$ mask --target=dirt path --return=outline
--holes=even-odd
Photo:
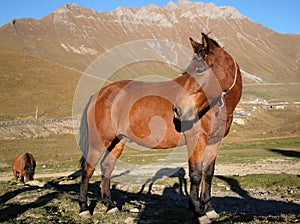
[[[267,160],[259,161],[259,163],[251,164],[216,164],[215,175],[237,175],[241,176],[249,174],[300,174],[300,161],[273,160]],[[131,170],[116,167],[116,168],[113,174],[115,178],[116,177],[124,175],[140,176],[141,175],[146,176],[150,176],[154,173],[153,168],[150,164],[149,166],[143,166],[141,170],[138,166]],[[73,174],[73,172],[61,172],[57,173],[46,173],[42,174],[40,173],[36,173],[35,178],[63,177],[65,177]],[[0,181],[5,181],[13,179],[12,172],[2,172],[0,175]],[[100,170],[96,170],[94,174],[96,176],[100,176]],[[187,171],[187,163],[183,166]],[[178,164],[178,166],[182,166],[182,164]],[[173,163],[174,168],[175,167]]]

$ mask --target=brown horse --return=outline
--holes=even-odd
[[[212,219],[218,217],[211,204],[211,183],[214,171],[215,161],[222,138],[227,135],[233,118],[233,112],[241,97],[242,87],[241,75],[239,67],[233,58],[220,47],[218,43],[202,33],[202,45],[190,38],[194,52],[194,56],[186,71],[178,77],[170,81],[151,83],[128,80],[121,81],[113,83],[99,90],[89,101],[83,113],[80,130],[80,148],[83,154],[81,161],[82,171],[82,178],[79,197],[80,215],[84,217],[90,216],[87,203],[87,196],[88,184],[98,162],[102,157],[101,164],[102,177],[101,186],[101,194],[108,211],[117,210],[111,199],[110,190],[110,177],[116,162],[121,154],[126,142],[133,141],[140,145],[150,148],[163,149],[183,145],[187,145],[189,160],[189,174],[191,183],[190,190],[190,206],[196,217],[200,217],[203,223],[208,222]],[[201,192],[199,196],[199,188],[202,180]]]
[[[36,164],[35,158],[34,158],[32,154],[28,153],[24,153],[26,154],[21,154],[14,157],[12,167],[13,173],[16,179],[16,181],[19,177],[21,181],[24,182],[24,176],[25,178],[25,182],[34,180],[34,175]]]

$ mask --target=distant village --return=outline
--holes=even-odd
[[[250,117],[253,111],[257,109],[264,109],[277,110],[281,110],[289,108],[296,108],[300,107],[300,101],[296,102],[283,102],[285,101],[270,102],[257,98],[254,100],[246,100],[242,101],[240,105],[235,109],[233,123],[240,125],[244,125],[245,123],[244,118],[249,117]]]

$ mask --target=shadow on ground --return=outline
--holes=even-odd
[[[289,157],[300,158],[300,152],[298,151],[291,150],[275,149],[271,148],[273,149],[266,149],[269,151],[279,154],[283,156]]]
[[[141,223],[196,223],[192,213],[188,208],[188,196],[186,192],[186,181],[183,174],[184,171],[182,167],[178,173],[173,175],[179,181],[172,186],[165,187],[162,193],[156,194],[151,194],[153,183],[163,177],[164,172],[163,170],[133,192],[122,190],[117,185],[112,187],[112,196],[117,205],[122,211],[130,216],[130,208],[136,208],[139,212],[134,222]],[[213,223],[250,222],[259,216],[264,220],[273,221],[268,216],[278,216],[274,218],[276,222],[285,222],[281,219],[282,214],[291,215],[295,215],[298,220],[300,217],[300,205],[296,203],[278,200],[259,199],[252,197],[247,190],[243,189],[235,178],[223,176],[215,176],[219,179],[227,183],[230,187],[231,191],[235,192],[237,196],[224,197],[216,196],[212,198],[213,203],[216,211],[222,214],[221,218]],[[74,182],[74,178],[80,177],[77,172],[72,178],[64,177],[51,181],[42,187],[30,186],[19,187],[16,189],[9,190],[5,193],[0,195],[0,222],[7,221],[14,222],[17,217],[30,209],[34,208],[47,206],[53,199],[68,195],[72,200],[73,206],[77,206],[79,211],[77,200],[79,189],[79,184]],[[100,202],[100,195],[99,182],[89,184],[89,199],[90,209],[93,214]],[[17,199],[21,193],[29,193],[39,191],[41,195],[32,202],[12,203],[11,199]],[[144,193],[145,184],[150,184],[148,192]]]

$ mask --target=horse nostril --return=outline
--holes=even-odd
[[[177,117],[181,117],[182,115],[182,109],[179,107],[175,107],[174,110],[174,112]]]

